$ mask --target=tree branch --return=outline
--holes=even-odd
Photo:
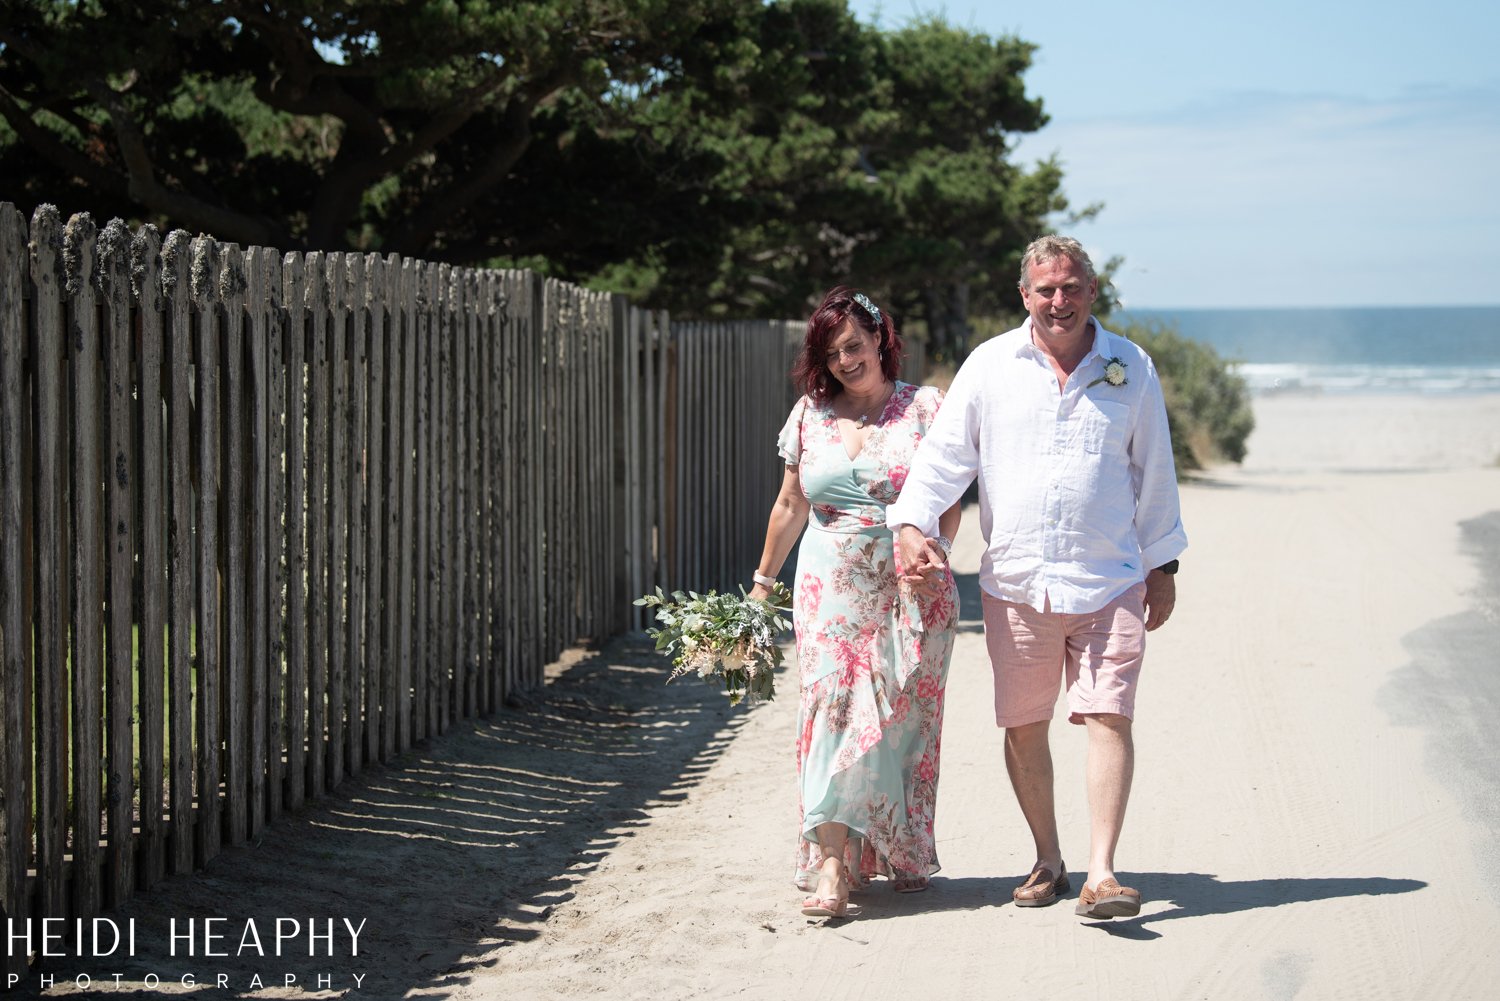
[[[285,245],[289,242],[287,232],[265,219],[213,204],[186,193],[168,188],[156,178],[154,165],[142,130],[118,93],[98,79],[84,81],[88,92],[108,113],[128,173],[128,196],[150,210],[175,221],[200,227],[221,239],[272,246]]]
[[[257,74],[254,85],[256,96],[269,106],[293,114],[314,116],[327,114],[340,119],[350,132],[364,136],[374,144],[383,145],[387,137],[381,115],[334,81],[336,67],[324,60],[306,36],[295,30],[290,30],[278,19],[252,6],[239,8],[239,17],[261,30],[260,37],[278,59],[283,74],[273,79]]]
[[[421,203],[415,213],[410,214],[393,228],[388,238],[394,249],[414,253],[425,251],[431,244],[436,234],[447,222],[501,182],[529,146],[532,138],[530,126],[531,102],[517,101],[507,108],[500,138],[490,149],[480,166],[445,191]]]
[[[409,252],[424,250],[430,245],[437,232],[453,217],[472,206],[479,198],[502,182],[529,146],[532,139],[531,118],[536,108],[576,81],[576,67],[567,66],[533,82],[528,96],[517,96],[506,106],[498,139],[476,169],[457,181],[444,192],[424,201],[418,211],[397,224],[391,234],[396,248],[404,248]],[[424,138],[420,132],[411,145]],[[480,98],[477,87],[472,101]],[[387,171],[397,168],[387,165]]]
[[[28,147],[38,152],[63,171],[102,191],[121,197],[129,196],[125,178],[58,140],[54,133],[39,124],[27,113],[4,87],[0,85],[0,113]]]
[[[338,229],[347,224],[355,213],[364,191],[384,177],[401,172],[410,162],[430,152],[464,125],[482,108],[487,98],[505,82],[508,74],[501,72],[472,88],[460,98],[434,115],[406,142],[388,145],[381,151],[357,145],[341,145],[338,155],[325,174],[309,220],[308,239],[310,244],[318,245],[339,239]],[[514,127],[513,123],[518,117],[524,138],[515,154],[504,167],[508,171],[530,140],[528,122],[533,104],[519,99],[507,108],[502,133],[509,135]],[[555,87],[553,80],[547,80],[542,86]]]

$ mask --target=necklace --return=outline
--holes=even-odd
[[[877,419],[882,412],[885,404],[888,401],[894,390],[894,381],[882,395],[879,402],[875,407],[871,408]],[[856,429],[864,429],[870,421],[870,412],[866,412],[861,414],[855,422]]]

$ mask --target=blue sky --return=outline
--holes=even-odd
[[[1246,4],[1079,0],[1058,4],[907,0],[851,0],[860,20],[895,28],[917,14],[938,11],[952,23],[993,36],[1014,35],[1040,46],[1026,80],[1029,94],[1041,97],[1052,120],[1041,132],[1021,138],[1013,159],[1024,164],[1056,153],[1064,167],[1064,188],[1074,206],[1105,202],[1099,218],[1071,229],[1097,261],[1124,256],[1117,282],[1127,307],[1500,305],[1500,2],[1360,0],[1261,0]]]

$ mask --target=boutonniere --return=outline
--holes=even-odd
[[[1112,357],[1106,360],[1103,376],[1087,384],[1086,388],[1090,388],[1102,382],[1106,383],[1112,387],[1119,387],[1125,385],[1127,381],[1125,370],[1127,365],[1118,357]]]

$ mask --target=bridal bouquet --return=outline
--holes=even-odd
[[[790,624],[783,615],[790,610],[791,594],[784,584],[777,582],[768,600],[753,599],[744,594],[674,592],[669,596],[661,589],[637,599],[632,604],[656,609],[656,620],[661,626],[646,631],[656,639],[656,649],[673,656],[673,671],[668,681],[693,671],[703,678],[720,675],[732,706],[747,698],[751,704],[771,700],[774,695],[773,673],[784,657],[774,637]]]

